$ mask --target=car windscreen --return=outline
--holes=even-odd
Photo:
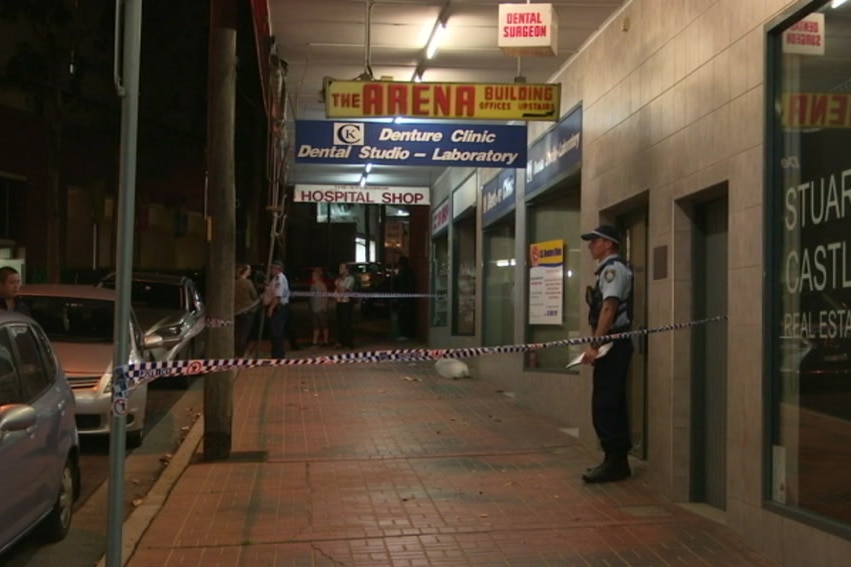
[[[27,296],[26,300],[31,310],[31,315],[43,328],[49,339],[67,342],[113,342],[114,302],[107,300],[46,296]]]
[[[132,280],[131,302],[134,308],[139,309],[172,310],[183,310],[182,293],[182,286],[164,283]],[[103,282],[103,286],[114,290],[115,280],[110,279]]]

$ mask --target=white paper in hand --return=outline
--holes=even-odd
[[[612,343],[606,343],[599,347],[597,357],[598,359],[606,355],[612,347]],[[584,353],[581,353],[569,363],[564,368],[569,369],[581,365]]]

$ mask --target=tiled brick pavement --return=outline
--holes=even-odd
[[[587,487],[580,479],[581,472],[596,458],[559,430],[559,424],[523,409],[482,380],[448,380],[437,375],[430,363],[308,366],[244,371],[236,381],[233,460],[211,464],[197,462],[188,467],[132,556],[129,566],[405,566],[766,566],[774,564],[755,553],[726,528],[671,505],[650,491],[643,481],[640,462],[629,482]]]

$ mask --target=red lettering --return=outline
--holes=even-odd
[[[837,126],[844,125],[848,119],[848,97],[845,95],[832,95],[831,100],[830,116],[828,124],[832,126]]]
[[[436,86],[434,90],[434,104],[433,106],[435,115],[449,115],[450,113],[451,87]]]
[[[465,116],[469,117],[475,115],[476,105],[476,94],[475,87],[470,85],[458,87],[456,101],[456,110],[455,114],[459,116]]]
[[[393,83],[388,85],[388,108],[384,115],[408,115],[408,96],[408,83]]]
[[[383,114],[384,104],[383,96],[384,90],[383,85],[379,84],[374,84],[366,83],[363,88],[363,113],[368,116],[377,116]]]
[[[807,97],[803,94],[789,94],[788,111],[788,119],[790,125],[800,125],[806,123],[807,105]]]
[[[824,95],[813,95],[809,97],[810,101],[809,118],[806,124],[823,124],[826,118],[828,97]]]
[[[431,100],[428,95],[430,86],[421,84],[415,84],[412,89],[413,93],[412,114],[419,116],[428,116],[429,114],[428,104]]]

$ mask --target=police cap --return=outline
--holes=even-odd
[[[619,232],[615,227],[608,225],[602,225],[589,232],[581,235],[581,238],[587,242],[596,238],[602,238],[610,241],[616,244],[620,245],[620,236]]]

